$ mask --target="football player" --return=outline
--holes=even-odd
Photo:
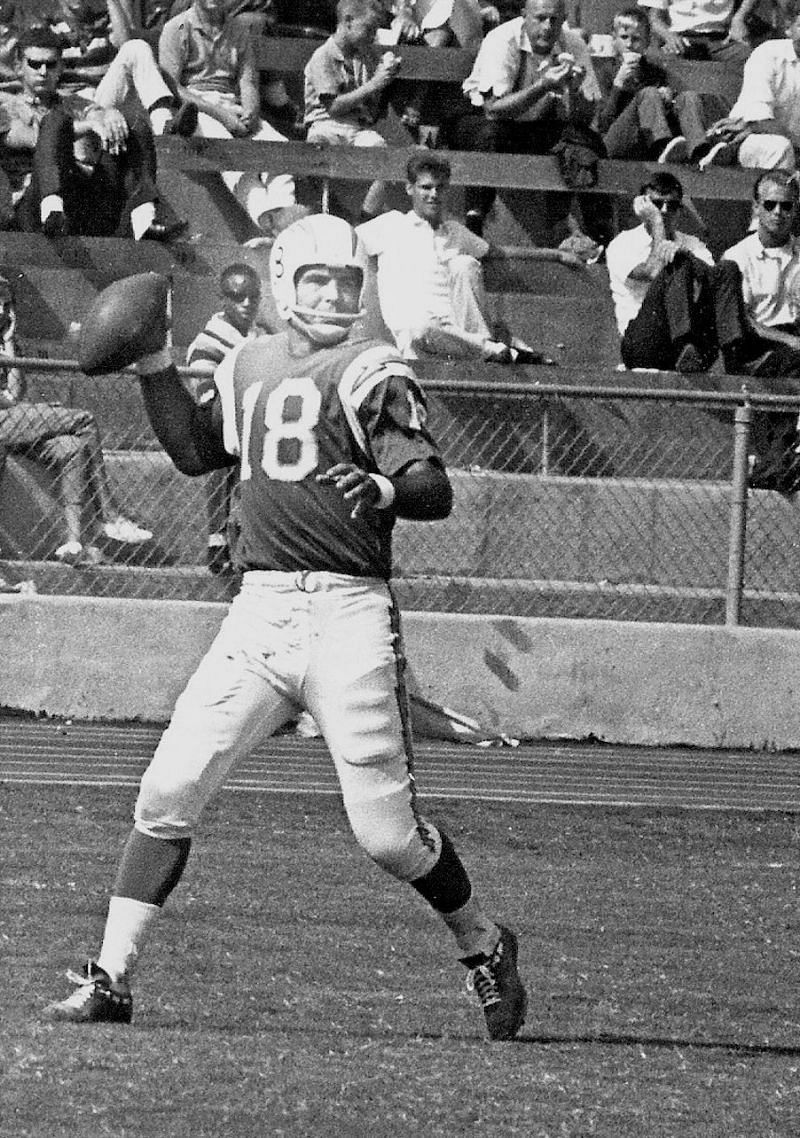
[[[177,468],[195,476],[239,461],[241,472],[241,538],[237,548],[243,583],[211,647],[179,699],[140,786],[132,829],[118,867],[100,953],[80,974],[71,974],[77,990],[47,1009],[50,1018],[74,1022],[129,1022],[132,1014],[131,980],[136,958],[187,862],[193,827],[235,763],[305,707],[321,728],[336,769],[349,822],[358,841],[378,865],[415,888],[448,926],[482,1007],[490,1039],[513,1039],[524,1022],[527,995],[517,972],[517,941],[513,932],[489,919],[475,896],[466,870],[447,834],[422,815],[415,794],[397,607],[389,585],[391,532],[395,518],[445,518],[452,506],[452,487],[425,423],[425,399],[412,370],[392,346],[358,337],[353,328],[362,313],[363,275],[352,227],[334,216],[317,215],[296,222],[278,236],[271,251],[270,274],[278,314],[289,323],[286,331],[245,342],[228,355],[215,374],[217,397],[198,406],[182,385],[165,347],[159,345],[136,363],[148,416]]]

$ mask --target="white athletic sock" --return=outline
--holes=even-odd
[[[156,212],[154,202],[148,201],[134,207],[130,214],[132,232],[135,240],[139,240],[154,221]]]
[[[124,897],[111,896],[102,946],[97,962],[98,966],[104,969],[114,981],[124,978],[130,979],[140,950],[161,910],[159,906]]]
[[[460,957],[470,957],[482,954],[490,956],[496,947],[500,937],[500,931],[497,925],[483,913],[474,895],[461,908],[449,913],[439,913],[455,937]]]

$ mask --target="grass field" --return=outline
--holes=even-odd
[[[4,787],[0,793],[2,912],[0,1135],[4,1138],[244,1136],[503,1135],[627,1138],[796,1138],[800,1133],[800,1014],[797,819],[791,815],[464,804],[431,804],[466,856],[481,897],[521,934],[521,965],[532,994],[528,1021],[517,1043],[489,1045],[445,931],[412,891],[383,876],[355,847],[335,798],[227,793],[209,812],[184,877],[139,968],[133,1026],[73,1027],[40,1023],[42,1005],[70,990],[62,972],[97,950],[114,863],[127,830],[133,794],[121,789],[70,789],[63,787]]]

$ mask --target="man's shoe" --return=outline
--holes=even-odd
[[[698,160],[698,169],[703,171],[714,165],[723,166],[735,165],[739,146],[729,142],[721,141],[711,146],[709,150]]]
[[[469,969],[467,980],[467,989],[476,993],[483,1009],[489,1038],[493,1041],[512,1040],[524,1024],[527,1007],[527,994],[518,974],[517,965],[518,944],[516,935],[508,928],[500,926],[500,939],[491,956],[469,957],[462,961]]]
[[[75,991],[65,999],[49,1005],[43,1013],[46,1018],[53,1021],[77,1023],[104,1022],[129,1024],[132,1018],[132,998],[129,986],[125,981],[112,982],[108,974],[90,959],[81,974],[69,971],[66,976],[77,986]]]
[[[54,552],[55,559],[65,565],[76,567],[96,566],[103,564],[103,554],[97,546],[91,544],[85,545],[78,541],[69,541],[58,547]]]
[[[215,576],[227,574],[232,572],[232,566],[229,549],[227,543],[223,544],[207,545],[206,563],[209,573]]]
[[[699,350],[691,341],[684,345],[679,354],[676,361],[674,370],[682,374],[694,374],[704,372],[708,370],[707,362],[705,358]]]
[[[670,140],[663,149],[658,158],[658,164],[686,164],[689,160],[689,152],[686,138],[682,135],[678,135]]]
[[[164,128],[164,135],[175,135],[187,138],[193,136],[196,130],[198,121],[198,108],[195,103],[184,100]]]
[[[141,236],[140,240],[148,240],[162,242],[167,242],[178,236],[188,228],[188,221],[179,219],[171,223],[166,223],[153,221],[146,231]]]
[[[510,347],[511,361],[512,364],[526,365],[555,365],[557,361],[543,353],[535,349],[525,346],[516,346],[512,344]]]
[[[68,234],[68,228],[65,214],[61,211],[56,210],[50,213],[42,224],[42,233],[49,239],[66,237]]]
[[[102,530],[104,537],[110,540],[125,544],[139,544],[151,540],[153,536],[152,532],[121,516],[115,520],[103,523]]]

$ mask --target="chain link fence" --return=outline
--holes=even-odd
[[[395,541],[396,588],[404,607],[451,612],[800,627],[800,540],[795,499],[769,490],[747,491],[747,460],[753,408],[792,405],[792,400],[646,386],[671,377],[641,375],[642,389],[426,380],[431,428],[441,447],[455,486],[455,511],[444,523],[398,523]],[[177,473],[159,447],[144,414],[137,382],[126,376],[91,381],[70,364],[25,360],[33,434],[50,419],[53,403],[87,412],[79,445],[22,444],[0,426],[0,445],[4,454],[0,500],[0,571],[8,587],[60,594],[224,600],[237,589],[235,573],[211,574],[207,566],[210,478],[191,479]],[[64,564],[55,554],[67,541],[69,510],[78,511],[84,552],[76,564]],[[121,517],[152,533],[151,539],[127,542],[108,536],[103,527]],[[91,458],[94,423],[103,459]]]

